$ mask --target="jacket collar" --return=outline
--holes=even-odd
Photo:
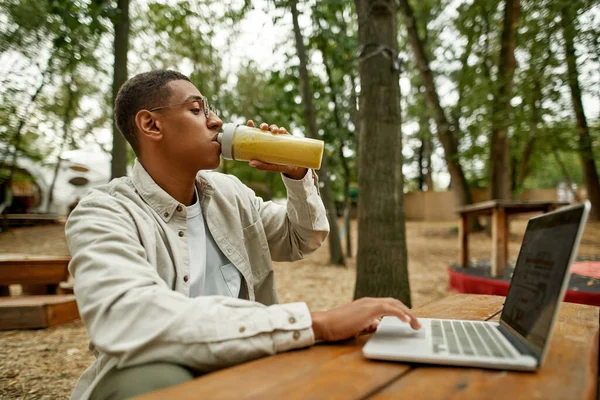
[[[160,217],[166,222],[169,222],[178,207],[185,207],[159,186],[148,173],[136,157],[134,164],[132,175],[132,183],[135,189],[146,203],[157,212]],[[196,177],[196,186],[200,197],[210,197],[215,190],[207,178],[205,172],[199,171]]]

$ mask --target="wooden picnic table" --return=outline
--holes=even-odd
[[[46,256],[15,254],[0,254],[0,296],[9,296],[8,285],[15,284],[22,284],[24,293],[37,294],[55,294],[60,282],[67,281],[69,275],[68,270],[69,256]]]
[[[12,226],[33,226],[37,225],[57,223],[61,218],[58,214],[48,213],[28,213],[14,214],[0,213],[0,228],[5,231]]]
[[[70,256],[48,256],[17,254],[1,254],[0,259],[0,330],[16,329],[45,328],[77,319],[79,315],[75,297],[68,294],[69,290],[61,288],[62,283],[69,285],[67,281],[69,277],[68,267]],[[21,295],[11,297],[9,287],[12,283],[22,285]]]
[[[360,351],[370,335],[365,335],[340,343],[321,343],[309,348],[271,356],[205,375],[186,383],[138,397],[144,400],[169,399],[344,399],[501,399],[520,398],[543,399],[596,399],[598,384],[598,352],[599,308],[590,306],[563,302],[545,363],[538,372],[512,372],[471,368],[448,367],[370,360],[363,357]],[[420,317],[477,320],[498,320],[505,297],[461,294],[451,296],[416,309],[415,314]]]
[[[459,230],[460,265],[467,269],[469,260],[469,247],[468,243],[469,225],[469,218],[482,215],[491,215],[492,253],[491,261],[492,269],[492,277],[502,277],[504,270],[507,266],[508,262],[508,245],[510,236],[509,227],[509,217],[514,214],[537,212],[548,212],[569,204],[566,202],[552,201],[534,202],[526,202],[502,200],[492,200],[458,208],[457,211],[460,215]]]

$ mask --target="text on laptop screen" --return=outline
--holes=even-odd
[[[565,275],[567,272],[572,251],[574,246],[583,212],[583,208],[578,207],[567,211],[549,215],[530,220],[525,234],[505,303],[501,319],[535,346],[542,349],[548,338],[549,330],[556,307],[560,304],[558,300]]]

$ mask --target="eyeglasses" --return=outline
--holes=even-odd
[[[197,102],[201,103],[206,119],[208,119],[211,111],[217,116],[216,108],[210,106],[206,97],[204,96],[195,96],[193,100],[189,100],[184,102],[171,105],[157,107],[147,110],[151,112],[163,109],[166,109],[174,107],[192,103]]]

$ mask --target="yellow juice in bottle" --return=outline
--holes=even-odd
[[[275,134],[255,128],[242,125],[226,124],[223,127],[223,132],[219,134],[219,140],[223,157],[227,159],[242,161],[258,160],[268,163],[316,169],[320,169],[324,146],[324,141],[294,136],[287,134]]]

